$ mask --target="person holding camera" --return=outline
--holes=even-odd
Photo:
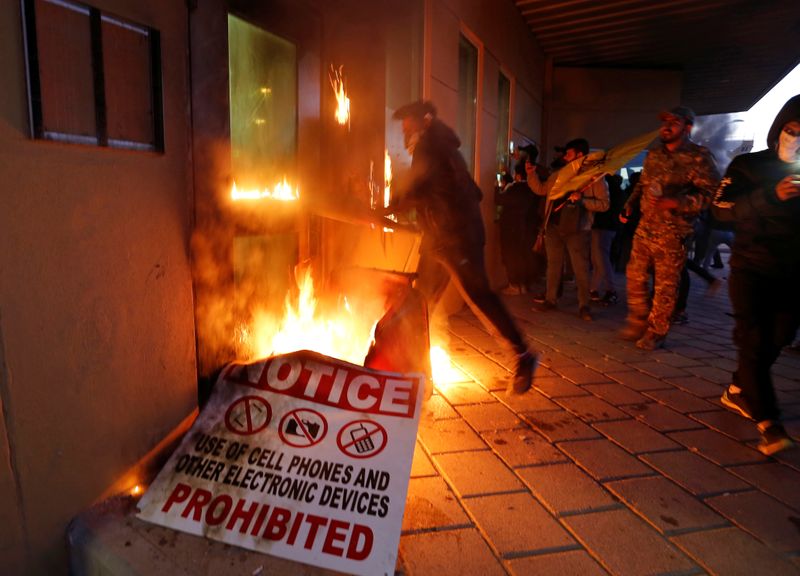
[[[729,292],[735,319],[734,340],[738,349],[737,368],[733,375],[733,382],[723,393],[721,400],[725,406],[757,422],[761,438],[758,449],[767,456],[794,445],[780,422],[780,414],[771,376],[771,368],[784,347],[791,344],[800,325],[800,177],[800,94],[787,101],[774,120],[767,137],[768,150],[737,156],[729,166],[712,203],[713,217],[721,222],[735,224],[735,233],[730,261]]]

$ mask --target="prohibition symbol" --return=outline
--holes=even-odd
[[[337,445],[344,454],[353,458],[363,459],[373,457],[382,451],[386,445],[388,438],[386,431],[381,424],[371,420],[358,420],[345,425],[340,431],[337,437]]]
[[[295,447],[302,448],[313,446],[318,443],[326,436],[328,427],[327,422],[321,414],[311,409],[295,409],[285,414],[281,420],[279,426],[279,436],[285,444]]]
[[[272,413],[271,405],[260,396],[243,396],[231,404],[225,414],[225,423],[228,430],[236,434],[247,436],[254,434],[266,428],[271,421]]]

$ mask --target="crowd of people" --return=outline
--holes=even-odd
[[[715,289],[720,282],[708,269],[723,264],[714,260],[718,245],[727,244],[731,249],[729,286],[735,321],[734,341],[738,349],[738,366],[721,400],[724,405],[755,421],[761,434],[760,450],[768,455],[793,445],[782,425],[770,373],[783,347],[791,344],[800,325],[800,300],[793,295],[800,287],[800,95],[789,100],[778,114],[768,135],[768,150],[736,157],[721,178],[711,152],[690,139],[696,116],[690,108],[681,105],[661,114],[658,138],[648,150],[641,172],[629,174],[627,187],[619,175],[609,174],[572,189],[568,180],[583,173],[590,145],[583,137],[569,141],[548,169],[537,163],[539,150],[532,144],[521,149],[512,181],[495,191],[501,254],[509,279],[505,294],[526,295],[544,278],[545,293],[531,296],[540,312],[556,310],[567,272],[575,278],[579,318],[592,321],[591,302],[608,306],[618,303],[614,272],[626,271],[627,317],[619,337],[633,341],[647,352],[664,346],[671,325],[687,321],[686,306],[691,270]],[[433,310],[449,280],[453,280],[477,316],[517,352],[517,366],[508,393],[523,394],[531,387],[538,360],[498,296],[490,288],[483,256],[485,233],[480,211],[481,192],[466,168],[455,133],[437,118],[434,105],[420,101],[399,109],[394,117],[402,121],[406,146],[412,156],[411,174],[400,202],[389,210],[395,213],[414,208],[423,233],[417,284]]]

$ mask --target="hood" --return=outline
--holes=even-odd
[[[460,148],[461,143],[460,140],[454,131],[448,126],[439,120],[435,118],[430,125],[425,131],[425,137],[436,143],[436,145],[450,147],[457,149]]]
[[[777,115],[767,135],[767,144],[770,150],[777,150],[780,133],[784,125],[793,120],[800,121],[800,93],[787,101]]]

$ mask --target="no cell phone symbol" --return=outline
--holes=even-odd
[[[387,432],[379,423],[369,420],[360,420],[351,422],[342,428],[339,433],[337,439],[337,443],[340,450],[345,454],[354,458],[369,458],[381,452],[386,445],[388,438]]]
[[[270,422],[272,417],[272,409],[268,402],[259,396],[245,396],[238,399],[231,404],[228,409],[225,416],[225,422],[227,429],[234,433],[245,436],[254,434],[266,428]]]
[[[327,433],[327,423],[324,417],[319,413],[313,410],[307,409],[296,409],[285,414],[281,420],[279,427],[279,434],[284,443],[294,447],[302,448],[312,446],[318,443],[324,438]]]

